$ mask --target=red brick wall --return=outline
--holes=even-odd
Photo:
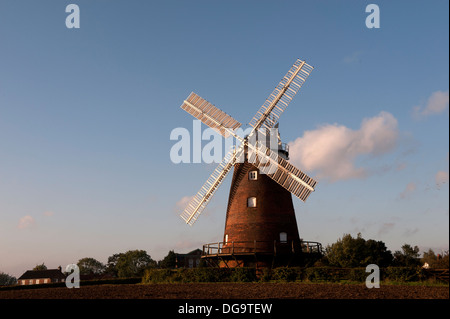
[[[225,242],[225,235],[228,235],[228,246],[231,242],[248,241],[268,241],[270,247],[262,247],[258,244],[259,249],[273,249],[273,241],[279,242],[281,232],[286,232],[288,244],[283,244],[288,247],[292,241],[299,242],[299,237],[296,218],[293,206],[291,193],[279,185],[267,176],[258,172],[258,180],[249,180],[248,173],[252,170],[257,170],[257,168],[247,162],[242,164],[236,164],[234,168],[233,178],[231,186],[223,241]],[[257,208],[247,207],[247,199],[250,197],[257,197]],[[235,247],[239,245],[235,242]]]

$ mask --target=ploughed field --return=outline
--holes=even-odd
[[[369,289],[363,284],[350,284],[286,283],[189,283],[175,284],[133,284],[82,286],[70,289],[65,287],[51,288],[0,290],[0,299],[127,299],[449,299],[449,287],[433,286],[382,285],[378,288]]]

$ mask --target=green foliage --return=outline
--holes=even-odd
[[[324,267],[315,267],[311,268],[307,268],[306,270],[306,274],[305,278],[309,281],[328,281],[333,282],[338,280],[338,278],[335,268],[333,272],[332,268]]]
[[[80,270],[80,274],[83,275],[100,274],[104,272],[105,271],[105,267],[102,263],[97,260],[93,258],[86,257],[79,260],[77,264]]]
[[[370,274],[366,272],[365,268],[353,268],[351,269],[350,269],[347,275],[347,279],[351,281],[361,282],[365,282],[366,278]]]
[[[426,263],[428,263],[429,267],[435,269],[448,269],[449,267],[449,251],[442,252],[441,254],[436,255],[432,249],[427,250],[429,251],[423,253],[423,258],[422,256],[421,263],[422,265]]]
[[[422,267],[388,267],[384,269],[384,277],[382,273],[382,279],[390,281],[399,282],[404,282],[419,281],[424,279],[425,277]]]
[[[222,282],[229,281],[231,274],[232,269],[224,268],[193,268],[189,269],[185,269],[183,273],[183,282]]]
[[[271,280],[272,278],[272,269],[268,268],[264,268],[261,275],[260,276],[260,281],[263,282],[267,282]]]
[[[118,260],[125,254],[121,253],[117,253],[119,254],[113,254],[112,256],[108,257],[107,265],[106,266],[105,273],[106,273],[114,277],[117,277],[118,273],[118,271],[116,267]]]
[[[273,269],[271,278],[273,280],[285,282],[290,282],[298,280],[300,280],[304,271],[300,268],[279,267],[281,268],[277,268]]]
[[[306,268],[294,267],[281,267],[272,269],[265,269],[257,276],[256,269],[252,268],[203,268],[181,269],[147,269],[142,279],[142,283],[182,283],[205,282],[254,282],[261,281],[266,282],[270,281],[285,282],[303,281],[318,282],[357,282],[364,283],[368,275],[365,267],[355,268],[319,267],[310,267]],[[419,267],[389,267],[380,269],[381,280],[389,282],[403,282],[421,281],[426,279],[424,271]]]
[[[142,276],[146,268],[152,267],[156,267],[156,262],[147,254],[145,250],[130,250],[125,253],[118,256],[117,261],[115,265],[115,269],[119,278],[129,277]]]
[[[146,283],[159,283],[170,282],[174,282],[177,280],[174,280],[175,276],[173,275],[177,272],[169,269],[147,269],[144,271],[144,275],[141,282]]]
[[[47,266],[43,263],[39,265],[37,265],[31,270],[36,271],[47,270]]]
[[[252,282],[257,281],[256,270],[257,269],[251,268],[234,268],[231,275],[230,280],[233,282]]]
[[[144,283],[166,283],[181,282],[185,283],[216,282],[252,282],[257,281],[256,270],[253,268],[235,268],[231,269],[225,268],[192,268],[190,269],[146,269],[142,281]]]
[[[371,239],[367,240],[363,239],[360,233],[358,233],[357,237],[353,238],[350,234],[346,234],[334,244],[326,246],[326,259],[329,265],[339,267],[364,267],[370,264],[376,264],[380,267],[385,267],[391,264],[392,258],[391,252],[387,249],[385,244],[381,241],[376,241]]]
[[[158,263],[160,268],[165,268],[172,269],[176,267],[176,255],[174,251],[172,250],[171,249],[168,253],[168,254],[164,259],[159,262]]]
[[[402,251],[395,251],[394,256],[394,260],[393,264],[394,266],[405,267],[414,267],[420,265],[419,252],[419,248],[416,246],[413,247],[408,244],[404,244],[401,248],[402,248]]]
[[[17,283],[17,279],[15,277],[5,273],[1,272],[0,273],[0,286],[2,286],[13,285]]]

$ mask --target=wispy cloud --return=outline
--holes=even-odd
[[[342,125],[334,124],[325,124],[312,131],[306,131],[303,136],[298,138],[289,144],[291,161],[308,172],[315,171],[318,178],[323,178],[334,181],[356,178],[362,178],[368,175],[369,169],[362,167],[356,167],[355,162],[361,155],[376,156],[381,155],[392,151],[396,147],[399,134],[397,120],[392,114],[383,111],[379,114],[371,118],[367,118],[363,120],[358,130],[353,130]]]
[[[17,227],[20,229],[25,229],[33,227],[36,224],[34,219],[32,216],[28,215],[26,215],[19,219],[19,222]]]
[[[446,92],[440,91],[436,91],[431,94],[427,101],[426,105],[421,105],[413,107],[413,116],[417,119],[419,119],[430,115],[434,115],[442,113],[448,109],[449,103],[449,93],[447,90]]]
[[[180,199],[180,200],[176,202],[174,209],[174,210],[177,214],[181,214],[191,200],[192,200],[193,196],[185,196]]]
[[[407,184],[405,189],[399,194],[399,198],[402,199],[406,199],[410,197],[415,191],[417,187],[415,183],[413,182],[411,182]]]
[[[361,57],[363,52],[361,51],[356,51],[351,54],[344,57],[343,60],[344,63],[349,64],[357,63],[361,62]]]
[[[419,229],[417,227],[412,229],[407,228],[403,234],[405,237],[409,237],[417,233],[418,231],[419,233]]]
[[[445,171],[438,171],[435,176],[435,179],[436,187],[439,188],[445,184],[449,182],[449,173]]]
[[[389,233],[394,227],[395,225],[395,223],[383,223],[378,232],[378,235],[381,235]]]

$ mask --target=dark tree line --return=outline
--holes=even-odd
[[[384,242],[371,239],[365,240],[359,233],[355,239],[349,234],[345,234],[334,243],[326,247],[324,255],[315,265],[320,266],[347,267],[365,267],[369,264],[375,264],[381,267],[386,267],[390,266],[399,267],[417,267],[422,266],[426,263],[431,268],[441,269],[449,268],[449,251],[437,254],[431,249],[423,253],[421,258],[419,248],[405,243],[400,250],[392,252],[388,250]],[[176,253],[172,250],[160,261],[153,260],[149,254],[144,250],[130,250],[126,252],[114,254],[108,258],[107,263],[104,264],[94,258],[86,257],[79,260],[77,264],[80,270],[80,275],[89,275],[95,277],[117,277],[121,278],[132,277],[142,277],[146,268],[162,268],[171,269],[176,268]],[[5,285],[9,285],[17,283],[16,278],[0,271],[0,286]],[[46,265],[43,263],[34,267],[33,270],[43,270],[47,269]]]
[[[145,269],[154,268],[176,268],[176,254],[172,249],[162,260],[158,261],[153,260],[150,255],[149,256],[145,250],[131,250],[123,253],[114,254],[108,258],[106,265],[93,258],[88,257],[80,259],[77,264],[80,270],[80,275],[103,275],[111,277],[117,277],[121,278],[132,277],[139,277],[143,275]]]

